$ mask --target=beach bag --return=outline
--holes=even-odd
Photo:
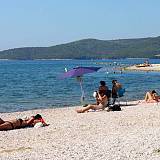
[[[115,105],[109,107],[109,110],[112,111],[121,111],[121,109],[120,105],[115,104]]]
[[[125,88],[120,88],[117,92],[119,97],[120,97],[124,96],[125,90]]]

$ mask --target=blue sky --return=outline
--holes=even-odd
[[[0,50],[12,48],[34,46],[50,46],[58,44],[65,43],[86,38],[93,38],[105,40],[115,39],[147,37],[151,37],[160,36],[160,0],[0,0]]]

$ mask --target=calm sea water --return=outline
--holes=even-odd
[[[144,98],[145,92],[152,89],[160,90],[159,86],[160,76],[160,72],[132,72],[126,71],[121,74],[117,68],[134,64],[143,63],[145,59],[121,59],[117,60],[46,60],[24,61],[8,61],[0,60],[0,112],[9,112],[26,110],[42,108],[49,108],[71,106],[80,105],[81,90],[79,84],[75,78],[70,78],[62,80],[57,78],[60,74],[64,73],[64,68],[72,69],[77,66],[99,66],[103,68],[98,72],[93,73],[84,75],[83,80],[83,87],[85,91],[85,103],[91,102],[95,101],[92,96],[93,91],[97,90],[100,80],[105,80],[110,89],[111,87],[111,82],[114,78],[121,82],[126,89],[125,98],[128,100],[135,100]],[[155,59],[151,59],[149,63],[160,63],[160,60]]]

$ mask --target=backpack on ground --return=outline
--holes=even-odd
[[[121,109],[120,105],[115,104],[115,105],[109,107],[109,111],[121,111]]]

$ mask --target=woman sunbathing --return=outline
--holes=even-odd
[[[147,92],[145,96],[145,102],[150,103],[159,102],[160,100],[160,96],[158,96],[157,92],[154,90],[150,91],[152,92]]]
[[[96,110],[103,109],[108,105],[108,98],[105,94],[104,92],[100,91],[98,93],[97,91],[97,96],[98,104],[89,104],[88,106],[81,108],[83,109],[78,109],[76,110],[78,114],[79,113],[84,113],[84,112],[89,110],[90,109]]]
[[[15,119],[7,121],[5,121],[0,118],[0,131],[9,130],[22,128],[29,127],[35,127],[33,126],[39,122],[40,122],[44,125],[42,126],[46,126],[49,124],[46,124],[44,120],[40,114],[35,115],[37,116],[33,116],[24,120],[20,119]]]

